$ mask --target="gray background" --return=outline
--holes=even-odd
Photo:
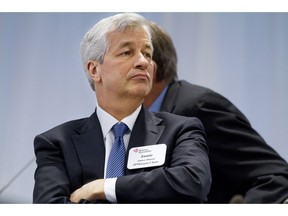
[[[0,162],[0,201],[6,203],[32,203],[33,177],[36,166],[34,161],[33,142],[34,136],[65,121],[89,116],[95,110],[95,98],[94,93],[90,88],[81,64],[79,52],[79,44],[86,31],[95,24],[98,20],[114,13],[0,13],[0,137],[1,141]],[[203,85],[221,93],[234,103],[249,119],[252,125],[273,148],[277,150],[282,157],[288,160],[287,141],[288,128],[286,124],[288,119],[288,13],[163,13],[140,13],[146,17],[158,23],[168,31],[174,41],[178,54],[179,61],[178,68],[180,79],[185,79],[196,84]]]

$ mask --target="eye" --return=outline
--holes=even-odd
[[[125,51],[119,54],[122,56],[128,56],[132,55],[132,52],[130,51]]]
[[[149,52],[145,52],[142,54],[146,57],[144,58],[151,59],[152,59],[152,54]]]

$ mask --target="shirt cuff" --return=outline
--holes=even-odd
[[[105,178],[104,186],[104,190],[105,196],[108,201],[112,203],[117,203],[116,192],[115,186],[116,188],[116,182],[117,178],[107,178],[106,180]]]

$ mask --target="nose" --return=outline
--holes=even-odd
[[[148,61],[142,53],[138,53],[140,54],[136,55],[135,60],[134,67],[138,69],[145,70],[148,66],[149,62]]]

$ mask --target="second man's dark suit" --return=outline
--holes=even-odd
[[[212,183],[211,190],[208,196],[208,202],[213,203],[228,203],[234,195],[239,194],[245,197],[245,202],[256,203],[282,203],[288,196],[288,167],[287,162],[280,157],[271,147],[267,145],[260,135],[253,129],[245,116],[227,99],[215,92],[207,88],[191,84],[185,81],[174,81],[169,87],[160,110],[186,116],[196,116],[203,122],[204,128],[207,135],[207,142],[210,151],[209,155],[212,174]]]
[[[167,113],[150,113],[146,109],[142,108],[132,130],[127,152],[133,147],[162,144],[167,144],[167,149],[165,163],[161,166],[136,169],[130,170],[126,168],[126,175],[117,179],[116,184],[116,195],[118,203],[184,203],[188,202],[193,203],[204,202],[210,189],[211,179],[207,146],[205,140],[205,135],[202,124],[197,118],[188,118]],[[83,185],[93,180],[103,178],[104,172],[105,147],[101,128],[96,112],[90,117],[65,123],[35,137],[34,144],[35,152],[37,159],[37,168],[35,172],[35,182],[33,198],[33,203],[70,203],[69,198],[71,193]]]

